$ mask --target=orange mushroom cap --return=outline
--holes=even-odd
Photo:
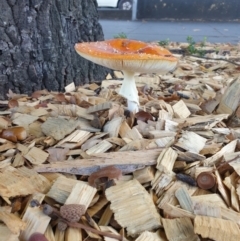
[[[134,40],[124,39],[114,39],[110,40],[97,42],[79,43],[75,45],[75,49],[79,55],[97,64],[113,69],[117,70],[121,70],[124,74],[124,78],[123,83],[118,93],[128,100],[128,110],[137,112],[139,103],[138,92],[135,84],[134,77],[134,72],[145,73],[158,73],[163,74],[172,71],[176,68],[177,64],[177,60],[168,50],[157,45],[150,44],[143,42]]]
[[[75,49],[79,55],[93,62],[106,67],[118,70],[123,70],[132,72],[153,73],[165,73],[171,71],[175,69],[177,64],[177,58],[172,55],[168,50],[157,45],[147,43],[139,41],[126,39],[114,39],[106,41],[81,43],[75,44]]]

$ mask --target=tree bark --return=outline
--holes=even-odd
[[[63,91],[65,86],[73,81],[78,85],[103,80],[108,72],[106,68],[96,65],[80,57],[75,51],[74,44],[78,42],[93,41],[100,41],[104,38],[101,26],[98,22],[97,4],[96,0],[0,0],[0,7],[0,99],[6,98],[6,94],[10,89],[16,93],[22,93],[31,94],[34,90],[45,89],[59,91]]]

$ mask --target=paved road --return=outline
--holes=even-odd
[[[235,44],[240,43],[240,23],[234,22],[229,22],[225,23],[219,22],[183,22],[175,21],[177,22],[163,21],[139,21],[117,20],[100,20],[104,33],[105,39],[112,39],[116,35],[120,33],[125,33],[127,36],[127,38],[135,39],[145,41],[149,41],[164,40],[168,39],[171,41],[182,42],[186,42],[187,36],[192,36],[195,41],[202,41],[206,37],[208,42],[217,43],[230,43]]]

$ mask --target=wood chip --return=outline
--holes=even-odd
[[[74,82],[70,83],[69,85],[65,86],[65,91],[68,92],[74,91],[76,87],[75,86]]]
[[[101,217],[101,218],[98,223],[99,226],[107,226],[109,224],[113,214],[112,210],[110,209],[110,205],[108,205],[106,209],[105,207],[105,209]]]
[[[90,187],[88,188],[91,190],[90,194],[92,191],[94,189],[89,186],[86,186],[86,183],[68,178],[61,176],[57,178],[49,191],[46,195],[46,196],[50,197],[58,202],[63,204],[66,202],[70,195],[72,193],[72,194],[69,201],[71,204],[71,200],[75,198],[76,199],[84,200],[84,197],[75,197],[75,194],[71,192],[73,191],[71,190],[75,187],[77,191],[78,192],[82,192],[82,189]],[[78,185],[76,187],[76,184],[80,184]],[[87,204],[89,205],[88,201]],[[76,201],[75,199],[74,202]]]
[[[176,190],[175,195],[179,202],[181,207],[185,210],[190,211],[188,212],[193,212],[193,204],[190,196],[186,188],[182,187]]]
[[[218,152],[212,156],[206,159],[204,162],[206,166],[211,166],[217,163],[225,154],[234,152],[237,144],[237,140],[235,140],[231,142],[225,146]]]
[[[110,122],[109,120],[104,126],[103,131],[109,133],[109,137],[116,137],[118,136],[120,127],[123,120],[123,118],[121,117],[115,117],[117,118],[113,118]]]
[[[103,153],[110,149],[112,146],[113,145],[109,142],[105,140],[102,141],[96,145],[86,151],[87,154],[90,155],[101,153]]]
[[[38,119],[38,117],[36,116],[34,116],[26,114],[15,114],[14,116],[13,114],[12,120],[13,118],[12,122],[16,125],[24,127],[27,129],[28,125],[32,123]]]
[[[192,206],[194,214],[203,216],[207,216],[211,217],[220,218],[222,217],[221,211],[221,207],[214,204],[210,204],[205,201],[203,202],[193,202]]]
[[[25,158],[32,163],[32,164],[37,165],[44,163],[47,159],[49,155],[49,154],[42,150],[36,147],[32,147],[28,152],[28,153],[24,155]]]
[[[200,136],[193,132],[191,132],[185,131],[182,136],[176,144],[177,146],[182,148],[188,151],[194,152],[195,153],[199,153],[203,148],[207,140],[207,139],[204,138]]]
[[[19,235],[21,231],[23,231],[26,227],[26,223],[23,221],[17,216],[12,213],[11,213],[3,208],[2,206],[0,209],[0,220],[7,225],[7,226],[12,233],[16,235]]]
[[[154,169],[151,167],[145,167],[145,168],[138,170],[134,171],[133,174],[134,178],[140,182],[141,184],[144,183],[151,182],[154,178]]]
[[[172,106],[174,113],[174,114],[176,118],[180,118],[184,119],[190,116],[191,114],[191,113],[186,105],[183,101],[184,100],[182,100],[178,101],[175,105]]]
[[[83,182],[76,182],[76,183],[72,188],[71,192],[65,202],[65,204],[80,204],[85,206],[87,210],[93,198],[97,191],[97,189],[90,186],[87,183]]]
[[[229,85],[222,98],[218,108],[217,111],[219,113],[223,113],[232,115],[237,108],[239,104],[240,100],[239,86],[240,84],[240,78],[237,78]]]
[[[166,219],[162,219],[164,229],[167,237],[169,241],[187,241],[191,240],[193,241],[197,241],[199,240],[198,236],[194,233],[194,228],[190,218],[184,217],[185,218]]]
[[[237,224],[231,221],[211,217],[201,216],[196,216],[194,220],[194,232],[201,235],[204,238],[209,238],[214,240],[225,241],[234,241],[239,239],[240,237],[240,232]]]
[[[175,151],[171,148],[166,148],[164,149],[163,149],[159,156],[157,160],[157,167],[156,167],[159,171],[163,171],[169,173],[171,173],[175,162],[178,156],[176,151]]]
[[[64,237],[64,241],[80,240],[82,240],[83,236],[82,233],[83,232],[79,229],[68,227],[65,233]]]
[[[0,129],[6,129],[8,127],[9,121],[8,122],[5,118],[1,117],[0,118]]]
[[[0,227],[1,239],[4,240],[19,241],[18,234],[15,234],[10,231],[8,227],[3,224],[0,224]]]
[[[82,159],[71,161],[67,161],[59,163],[52,163],[34,167],[35,170],[39,172],[64,172],[74,174],[85,175],[89,175],[102,167],[110,165],[114,165],[118,168],[122,170],[123,173],[128,173],[144,167],[150,165],[156,164],[156,160],[161,150],[156,149],[156,150],[135,151],[123,152],[101,153],[92,155],[92,160],[91,158],[87,159]]]
[[[194,219],[195,215],[191,212],[187,211],[183,209],[168,203],[164,203],[162,206],[162,209],[164,213],[164,217],[169,218],[181,218],[188,217],[192,219]]]
[[[141,234],[136,240],[137,241],[167,241],[165,234],[159,230],[158,231],[154,233],[152,232],[146,231]]]
[[[3,169],[1,170],[0,175],[1,188],[0,189],[0,194],[2,198],[9,203],[11,203],[10,202],[9,198],[19,196],[23,196],[31,194],[37,191],[38,190],[44,192],[49,188],[50,183],[42,176],[38,174],[34,171],[26,168],[27,167],[23,167],[23,169],[16,169],[10,166]],[[25,171],[23,170],[27,170],[27,172]]]
[[[145,189],[141,186],[137,180],[133,180],[128,182],[111,187],[106,190],[106,197],[111,203],[110,209],[111,208],[117,221],[122,227],[126,227],[127,231],[130,236],[136,236],[137,234],[147,230],[150,231],[157,228],[161,227],[160,217],[151,199]],[[121,194],[124,190],[124,195]]]
[[[23,216],[22,220],[26,222],[26,227],[22,233],[21,234],[20,238],[23,240],[28,240],[32,233],[38,232],[44,234],[46,230],[51,219],[50,217],[44,214],[43,213],[40,207],[34,207],[28,206]],[[37,194],[33,196],[33,199],[37,200],[40,204],[43,200],[45,195]]]
[[[48,118],[42,125],[42,130],[45,135],[48,135],[53,137],[54,139],[59,140],[63,139],[66,135],[71,133],[76,128],[77,124],[74,120],[72,120],[68,121],[62,118]]]
[[[88,108],[87,111],[88,115],[90,113],[100,112],[98,111],[104,111],[110,109],[112,107],[112,103],[110,102],[106,102],[96,105],[93,106]]]

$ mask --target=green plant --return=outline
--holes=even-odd
[[[162,40],[158,42],[159,45],[163,47],[167,46],[169,43],[169,39],[165,39],[167,40]]]
[[[192,55],[197,55],[201,56],[201,57],[205,55],[205,50],[202,48],[206,45],[206,41],[207,39],[208,38],[204,37],[203,41],[200,42],[199,47],[196,47],[196,43],[193,38],[192,36],[188,36],[187,39],[188,44],[189,44],[187,48],[188,53]]]
[[[116,39],[116,38],[127,39],[127,35],[123,32],[119,33],[113,37]]]

